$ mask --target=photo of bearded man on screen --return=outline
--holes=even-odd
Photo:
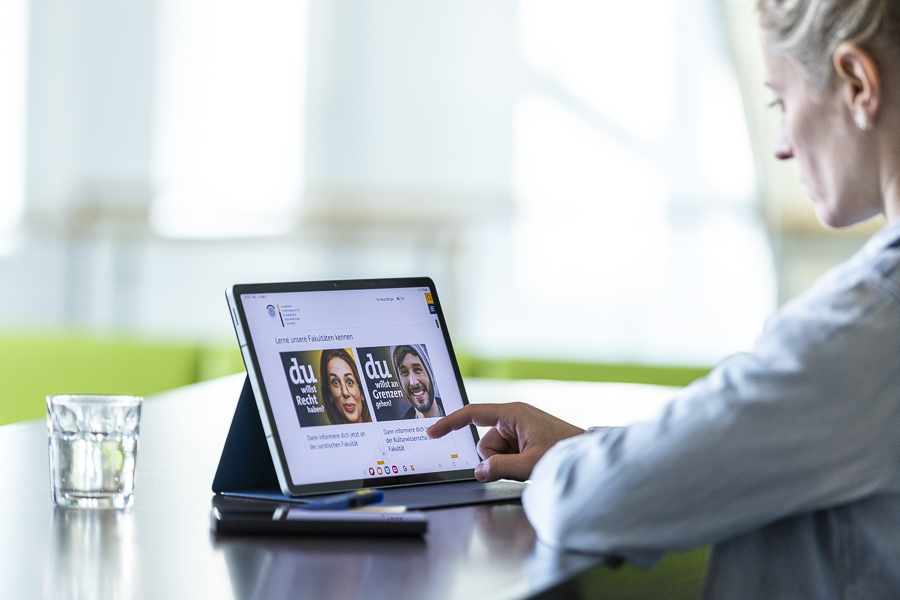
[[[446,414],[437,388],[432,368],[424,345],[416,344],[394,346],[390,349],[393,365],[399,377],[403,393],[408,402],[413,406],[404,414],[403,419],[441,417]]]

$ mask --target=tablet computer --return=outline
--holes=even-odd
[[[282,493],[291,497],[375,487],[401,486],[438,482],[475,481],[474,468],[480,460],[476,450],[478,435],[474,427],[465,428],[433,441],[423,433],[434,422],[468,403],[435,286],[431,278],[405,278],[235,285],[227,290],[228,303]]]

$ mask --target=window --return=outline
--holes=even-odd
[[[750,345],[776,301],[774,269],[765,230],[757,216],[754,167],[738,85],[728,53],[723,25],[713,0],[645,0],[630,3],[607,0],[520,1],[517,43],[530,80],[513,113],[513,188],[518,210],[511,232],[508,279],[498,292],[504,299],[482,299],[482,305],[499,308],[484,310],[468,332],[471,347],[500,356],[521,355],[574,359],[707,364]]]
[[[162,9],[154,166],[157,191],[150,212],[151,227],[165,237],[210,239],[280,234],[290,229],[303,191],[303,142],[307,25],[307,2],[303,0],[263,0],[256,2],[197,0],[163,0]]]
[[[3,91],[0,95],[0,256],[12,250],[11,233],[21,221],[24,204],[26,95],[28,8],[28,2],[24,0],[6,0],[0,4],[0,87]]]

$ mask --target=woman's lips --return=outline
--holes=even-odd
[[[341,405],[343,406],[345,412],[350,413],[354,412],[358,406],[354,403],[345,403]]]

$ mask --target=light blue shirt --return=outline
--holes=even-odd
[[[713,544],[704,597],[785,599],[900,598],[900,218],[881,230],[849,261],[825,274],[813,287],[772,316],[751,352],[730,357],[704,378],[683,389],[655,420],[626,427],[606,428],[557,443],[539,462],[523,497],[526,512],[540,539],[553,546],[651,560],[664,553]]]

